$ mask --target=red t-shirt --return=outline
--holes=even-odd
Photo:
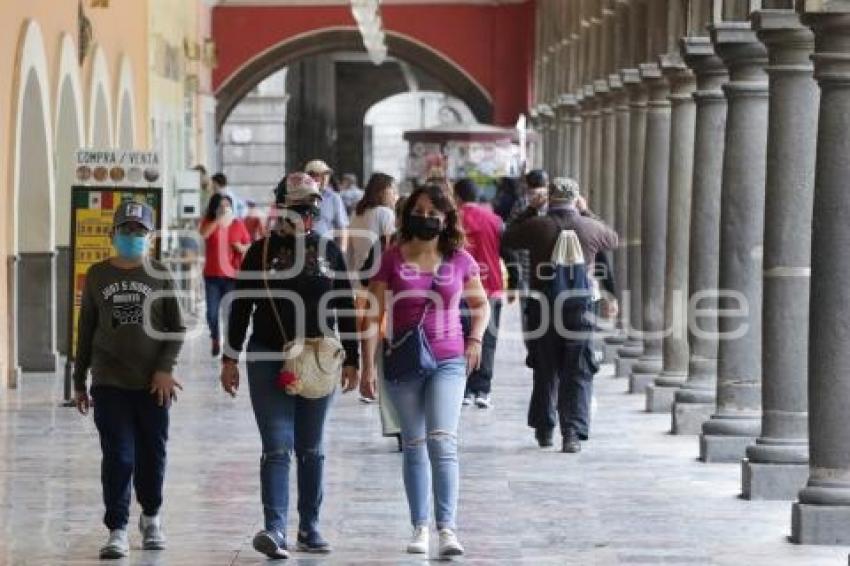
[[[250,244],[251,238],[243,222],[235,218],[227,228],[219,226],[206,238],[205,243],[206,262],[204,268],[204,276],[211,277],[222,277],[235,278],[242,262],[242,255],[233,248],[233,243]],[[211,221],[204,219],[201,224],[201,229],[208,225]]]
[[[488,297],[496,297],[500,296],[504,288],[500,259],[500,246],[503,221],[500,217],[486,208],[476,204],[468,203],[460,206],[460,218],[467,240],[466,249],[479,265],[482,284]]]

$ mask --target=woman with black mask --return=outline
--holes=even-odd
[[[323,432],[333,393],[318,399],[297,393],[296,383],[303,377],[290,370],[287,345],[317,338],[335,342],[335,326],[339,329],[342,386],[345,393],[357,387],[359,356],[352,290],[342,253],[332,240],[322,238],[312,231],[312,224],[319,212],[320,191],[315,181],[304,173],[293,173],[287,177],[282,213],[270,235],[252,245],[247,253],[236,290],[248,292],[234,303],[229,322],[228,345],[223,362],[221,381],[225,390],[235,397],[240,379],[237,365],[249,322],[253,325],[247,353],[248,382],[253,409],[262,440],[261,478],[265,528],[253,538],[254,549],[272,558],[287,558],[286,526],[288,509],[290,453],[294,450],[297,462],[299,526],[297,541],[298,550],[326,554],[331,548],[320,534],[318,527],[323,475]]]
[[[390,352],[384,359],[385,389],[400,419],[404,454],[403,475],[413,529],[407,552],[417,554],[427,553],[429,546],[429,504],[433,474],[433,500],[441,557],[457,556],[464,553],[455,533],[459,480],[457,449],[457,430],[467,376],[480,365],[482,339],[489,320],[489,307],[475,260],[463,248],[464,237],[459,225],[458,212],[450,195],[441,186],[427,186],[413,192],[404,207],[400,242],[382,254],[379,270],[370,280],[369,297],[376,305],[371,311],[363,362],[364,390],[374,391],[376,380],[374,361],[378,343],[377,327],[386,312],[389,325],[387,333],[392,351],[401,337],[417,332],[417,339],[430,354],[427,360],[420,356],[412,360],[413,367],[400,368]],[[463,295],[472,313],[471,333],[466,339],[462,332],[459,307]]]

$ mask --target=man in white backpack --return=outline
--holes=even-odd
[[[584,205],[577,182],[571,179],[557,178],[549,186],[549,210],[545,216],[533,217],[511,226],[503,237],[503,244],[507,249],[528,249],[531,261],[530,289],[534,295],[528,302],[529,330],[540,329],[540,336],[530,341],[534,383],[528,418],[528,425],[535,429],[535,436],[541,448],[551,446],[555,423],[559,422],[563,439],[562,450],[569,453],[580,452],[582,440],[588,440],[593,375],[598,369],[592,347],[593,317],[589,315],[598,292],[592,274],[597,255],[615,248],[619,242],[616,232],[593,216]]]

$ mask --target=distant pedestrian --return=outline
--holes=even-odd
[[[321,193],[320,215],[316,220],[313,229],[317,235],[331,237],[336,241],[341,250],[345,251],[347,244],[346,230],[350,222],[342,198],[330,185],[332,170],[324,161],[315,158],[305,165],[304,172],[315,180]]]
[[[229,197],[235,216],[240,219],[244,218],[247,212],[247,207],[245,202],[234,193],[228,184],[228,178],[222,172],[212,175],[210,185],[213,190],[213,194],[221,194]]]
[[[352,173],[347,173],[342,176],[339,192],[347,211],[350,216],[354,214],[355,208],[360,201],[364,196],[364,190],[358,186],[358,180],[356,175]]]
[[[253,242],[262,239],[266,234],[267,215],[258,207],[255,201],[251,199],[246,199],[247,212],[244,221],[245,226]]]
[[[207,210],[199,228],[200,234],[205,242],[205,260],[203,272],[205,285],[206,307],[206,319],[210,333],[212,357],[218,357],[221,351],[220,312],[222,301],[236,288],[236,280],[243,256],[251,242],[251,238],[243,222],[234,216],[232,202],[228,196],[216,193],[210,200]]]
[[[371,249],[378,243],[380,251],[386,248],[395,230],[395,214],[393,208],[398,195],[393,177],[382,173],[375,173],[370,178],[363,197],[357,204],[349,226],[349,243],[347,251],[348,264],[353,271],[358,271],[362,269]]]

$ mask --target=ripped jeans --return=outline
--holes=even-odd
[[[262,455],[260,468],[262,500],[266,530],[279,532],[285,535],[289,500],[290,453],[294,451],[297,464],[299,530],[305,532],[318,530],[319,512],[323,495],[323,470],[324,466],[323,433],[326,419],[333,395],[317,400],[288,395],[277,387],[276,381],[281,365],[279,361],[249,361],[247,365],[251,401],[262,442]],[[247,352],[268,351],[264,347],[251,343]]]
[[[438,367],[431,375],[409,381],[399,382],[386,381],[386,389],[399,417],[404,450],[403,459],[403,477],[413,526],[427,525],[429,516],[429,501],[433,474],[434,508],[437,527],[454,529],[459,489],[459,473],[457,447],[457,430],[466,383],[466,363],[464,357],[439,361]]]

